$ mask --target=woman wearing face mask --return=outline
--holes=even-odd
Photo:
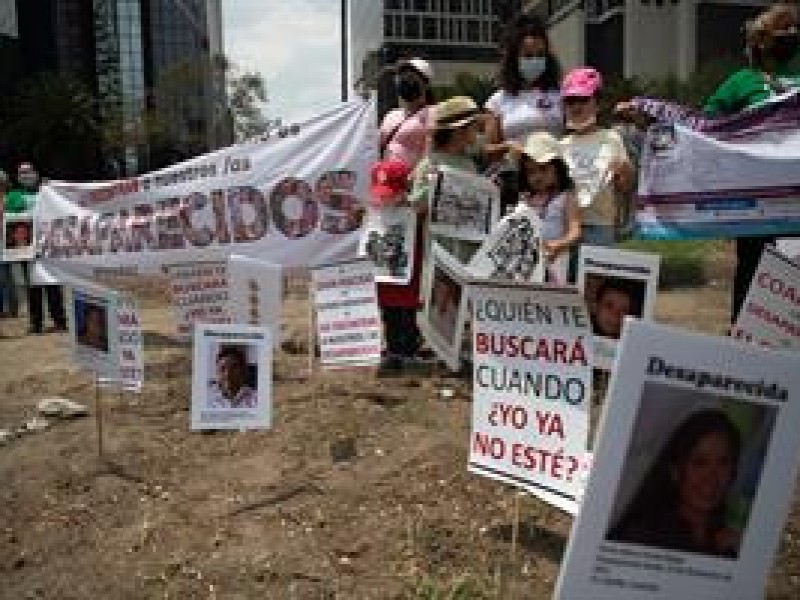
[[[798,14],[796,6],[786,3],[778,3],[767,9],[754,20],[748,23],[746,29],[746,49],[750,65],[734,73],[720,85],[704,106],[702,115],[665,102],[643,98],[638,98],[618,104],[615,111],[622,116],[647,123],[648,119],[669,122],[681,123],[691,127],[702,127],[704,119],[725,117],[742,111],[778,95],[800,87],[800,70],[797,63],[799,43],[798,32]],[[735,322],[756,270],[765,245],[773,243],[775,238],[767,236],[744,236],[736,238],[736,266],[732,294],[732,322]]]
[[[395,81],[400,107],[390,112],[384,117],[380,130],[380,149],[382,158],[402,160],[412,170],[425,154],[427,149],[428,130],[432,121],[431,106],[434,102],[431,86],[433,72],[428,62],[418,57],[402,61],[398,64]]]
[[[499,78],[501,83],[500,89],[493,94],[485,104],[490,114],[486,129],[487,139],[486,154],[499,160],[510,150],[516,157],[522,152],[526,139],[531,133],[544,131],[558,137],[563,131],[563,115],[559,90],[560,68],[557,60],[551,52],[545,27],[539,20],[529,16],[522,16],[512,25],[509,37],[505,45]]]

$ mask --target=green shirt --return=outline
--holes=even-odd
[[[436,152],[432,152],[420,160],[413,173],[412,180],[412,188],[408,198],[410,203],[415,204],[419,202],[427,202],[428,197],[430,190],[430,179],[429,175],[434,172],[437,166],[442,165],[472,173],[477,173],[477,168],[473,159],[466,155],[459,155]]]
[[[731,75],[715,92],[707,101],[704,107],[704,112],[711,117],[720,117],[736,113],[762,102],[773,96],[776,92],[775,88],[769,83],[761,71],[751,68],[744,68]],[[775,77],[778,83],[787,87],[800,87],[800,73],[794,68],[788,66],[776,70]]]
[[[37,194],[21,189],[15,189],[10,191],[6,194],[4,206],[6,212],[14,214],[28,212],[34,208],[37,198]]]

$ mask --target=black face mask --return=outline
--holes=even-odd
[[[797,52],[800,45],[800,39],[796,33],[776,35],[772,39],[772,44],[770,50],[770,54],[777,62],[782,63],[786,62],[793,58]]]
[[[418,99],[422,96],[422,85],[417,80],[401,78],[397,82],[397,94],[404,102],[412,102]]]

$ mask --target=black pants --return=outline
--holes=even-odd
[[[42,330],[44,321],[44,297],[46,294],[48,312],[56,327],[63,328],[67,326],[64,305],[63,293],[61,286],[31,286],[29,285],[27,289],[27,295],[29,315],[29,321],[31,329]]]
[[[734,323],[741,309],[753,278],[755,274],[763,251],[766,245],[774,243],[776,238],[763,236],[757,237],[741,237],[736,239],[736,266],[732,294],[732,311],[731,322]]]
[[[381,313],[383,322],[387,353],[391,355],[407,357],[414,357],[420,345],[420,335],[416,323],[416,308],[398,307],[381,307]]]

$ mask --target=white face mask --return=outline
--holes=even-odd
[[[529,83],[534,82],[539,79],[546,70],[547,62],[545,57],[520,57],[518,66],[521,75],[524,80]]]

